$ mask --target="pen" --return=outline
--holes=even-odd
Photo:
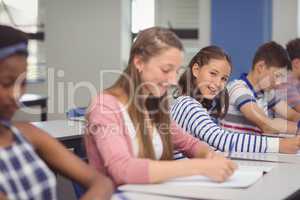
[[[232,153],[234,146],[234,142],[231,142],[229,148],[228,158],[231,158]]]
[[[116,192],[115,192],[118,198],[118,199],[123,200],[129,200],[129,198],[127,198],[123,192],[123,191],[117,189]]]

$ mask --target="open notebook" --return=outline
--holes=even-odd
[[[143,191],[151,190],[152,185],[154,189],[158,185],[165,187],[173,185],[180,186],[192,186],[207,187],[230,188],[246,188],[252,185],[256,182],[262,177],[265,172],[271,171],[272,167],[265,167],[243,166],[239,166],[239,169],[226,181],[222,183],[215,182],[206,177],[202,176],[192,176],[172,179],[168,181],[158,184],[137,185],[131,184],[120,186],[118,190],[125,191]]]
[[[276,162],[280,162],[280,159],[277,153],[251,153],[237,152],[233,152],[230,157],[231,159],[246,160],[259,161]],[[220,152],[220,154],[224,155],[225,157],[229,154],[226,152]]]
[[[286,138],[290,138],[295,137],[295,134],[280,133],[264,133],[261,135],[272,137]]]
[[[226,181],[222,183],[218,183],[213,181],[206,177],[202,176],[194,176],[179,178],[173,179],[163,183],[161,184],[174,185],[194,185],[206,187],[217,187],[228,188],[226,187],[233,188],[245,188],[250,186],[260,179],[263,175],[264,171],[269,171],[270,169],[252,167],[244,166],[240,166],[238,170]]]

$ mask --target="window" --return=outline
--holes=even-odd
[[[131,7],[132,5],[132,17],[131,21],[132,25],[131,30],[133,34],[137,34],[140,30],[151,27],[155,25],[155,0],[132,0]]]
[[[299,38],[300,34],[300,0],[298,0],[297,3],[297,23],[298,21],[297,26],[297,35]]]
[[[29,54],[28,59],[28,69],[27,78],[28,82],[34,82],[41,81],[45,80],[45,74],[46,70],[45,68],[44,43],[42,40],[37,40],[36,36],[42,35],[37,33],[43,29],[43,25],[38,23],[38,15],[39,17],[38,8],[38,0],[28,0],[24,1],[16,0],[0,0],[0,23],[12,26],[21,30],[29,34],[31,39],[29,40],[28,47]],[[42,39],[44,37],[39,37]]]
[[[178,37],[182,39],[194,40],[198,40],[199,12],[199,1],[197,0],[181,1],[183,0],[131,0],[132,12],[132,17],[131,21],[132,25],[131,27],[132,35],[133,39],[139,31],[153,26],[155,25],[169,28],[170,29],[177,34]]]

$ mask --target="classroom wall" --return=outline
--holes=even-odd
[[[210,44],[211,42],[211,0],[199,0],[199,45],[200,47],[204,47]]]
[[[298,36],[299,10],[298,12],[299,5],[297,0],[281,1],[283,0],[254,0],[248,1],[230,0],[224,1],[212,0],[211,13],[212,26],[211,43],[222,46],[232,57],[234,66],[234,71],[231,78],[238,78],[242,72],[247,72],[251,66],[252,59],[258,46],[265,42],[272,40],[284,45],[290,40]]]
[[[46,55],[47,67],[54,72],[54,85],[50,86],[47,80],[45,83],[28,84],[28,92],[32,92],[49,96],[50,112],[49,119],[59,119],[65,117],[64,113],[68,108],[68,100],[74,100],[77,106],[86,106],[90,100],[90,96],[86,88],[82,87],[78,89],[73,99],[68,99],[67,90],[68,83],[75,86],[87,79],[99,89],[102,85],[107,86],[114,81],[116,76],[111,74],[106,76],[103,84],[99,80],[100,69],[120,69],[126,64],[131,43],[130,38],[130,0],[113,0],[109,1],[99,0],[79,1],[81,0],[53,0],[49,1],[41,1],[45,14],[46,36]],[[245,1],[231,0],[222,1],[212,0],[188,0],[184,2],[192,2],[198,4],[198,19],[193,21],[198,23],[199,31],[199,39],[196,41],[184,41],[187,51],[186,62],[199,49],[216,41],[215,33],[219,32],[218,39],[228,37],[237,44],[230,45],[234,47],[245,41],[236,40],[241,36],[234,37],[233,30],[226,26],[225,30],[217,31],[216,23],[216,19],[213,13],[217,11],[220,16],[236,7],[230,6],[231,2],[236,2],[239,6],[258,3],[266,0],[257,0]],[[272,12],[271,39],[284,45],[289,39],[298,36],[298,0],[272,0]],[[21,112],[17,113],[16,119],[35,121],[39,121],[39,109],[35,110],[36,115],[26,115]],[[244,61],[248,60],[248,64],[235,64],[235,77],[248,66],[251,58],[240,59]],[[242,48],[236,48],[234,54],[245,53],[242,56],[253,54],[253,49],[247,49],[243,46]],[[172,16],[174,17],[174,9],[166,7],[169,9],[159,11],[165,12],[164,16]],[[244,17],[238,17],[230,20],[224,16],[225,21],[233,21],[225,23],[236,23],[236,20]],[[174,1],[172,5],[175,7],[181,5],[182,1]],[[240,15],[245,14],[249,15],[249,12],[239,9],[235,9],[236,11],[241,10]],[[58,70],[64,71],[64,76],[59,78]],[[156,0],[161,3],[156,5],[166,4],[162,1],[168,2],[169,0]],[[58,85],[64,86],[64,91],[58,90]],[[246,22],[243,23],[246,31],[248,27]],[[244,28],[239,28],[235,34],[239,33]],[[248,5],[247,10],[252,6]],[[219,5],[214,5],[217,1]],[[249,38],[247,42],[252,42]],[[55,91],[50,94],[53,89]]]
[[[198,50],[203,47],[210,44],[216,44],[222,46],[232,56],[234,65],[234,70],[232,78],[238,78],[242,72],[248,71],[251,66],[252,58],[257,47],[261,44],[270,40],[274,40],[284,45],[289,40],[297,36],[298,20],[298,0],[285,1],[279,0],[254,0],[245,2],[237,0],[217,1],[219,0],[188,0],[184,1],[172,0],[157,0],[156,4],[158,8],[156,8],[156,25],[167,26],[169,21],[174,28],[194,28],[198,23],[199,36],[199,40],[183,40],[185,48],[185,65]],[[198,18],[188,19],[198,13]],[[198,6],[198,11],[194,8]]]
[[[285,45],[289,40],[299,36],[299,32],[298,29],[300,28],[299,23],[299,0],[290,0],[286,1],[278,0],[273,0],[273,10],[272,35],[272,39],[278,42],[283,45]]]
[[[232,78],[238,78],[242,72],[247,72],[251,66],[251,61],[257,46],[267,41],[271,40],[272,22],[272,0],[253,0],[249,1],[231,0],[222,1],[216,0],[212,0],[212,11],[211,9],[212,26],[211,43],[223,47],[231,56],[233,62],[234,68],[232,75]]]
[[[185,51],[184,66],[186,66],[194,55],[198,52],[201,47],[207,46],[210,42],[210,7],[210,0],[184,0],[186,1],[178,0],[155,0],[155,25],[165,27],[170,27],[177,29],[198,29],[198,39],[182,39]]]
[[[45,30],[46,38],[45,42],[46,54],[46,59],[48,70],[48,77],[46,83],[29,85],[28,91],[31,92],[44,94],[48,96],[48,106],[49,120],[54,119],[60,119],[65,117],[65,112],[70,108],[80,106],[87,106],[92,96],[96,96],[96,92],[109,85],[114,81],[120,72],[124,67],[128,59],[130,43],[130,0],[112,0],[108,1],[102,0],[91,0],[87,1],[77,0],[53,0],[49,1],[45,1],[46,12],[45,21]],[[113,72],[102,74],[104,70]]]

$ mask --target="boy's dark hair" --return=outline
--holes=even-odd
[[[271,66],[281,68],[289,68],[290,66],[290,60],[287,51],[279,44],[273,41],[271,41],[266,43],[265,43],[258,48],[253,59],[252,64],[252,69],[254,69],[255,64],[259,62],[260,61],[264,61],[267,66],[269,67]]]
[[[291,60],[291,61],[296,58],[300,59],[300,38],[296,38],[290,41],[286,44],[286,49]]]
[[[28,40],[28,38],[27,34],[19,30],[9,26],[4,25],[0,25],[0,50],[9,47],[20,44],[24,44],[24,46],[27,46]],[[27,56],[28,54],[28,53],[26,48],[16,48],[15,51],[11,51],[11,53],[6,56],[9,56],[13,54],[17,54]]]

